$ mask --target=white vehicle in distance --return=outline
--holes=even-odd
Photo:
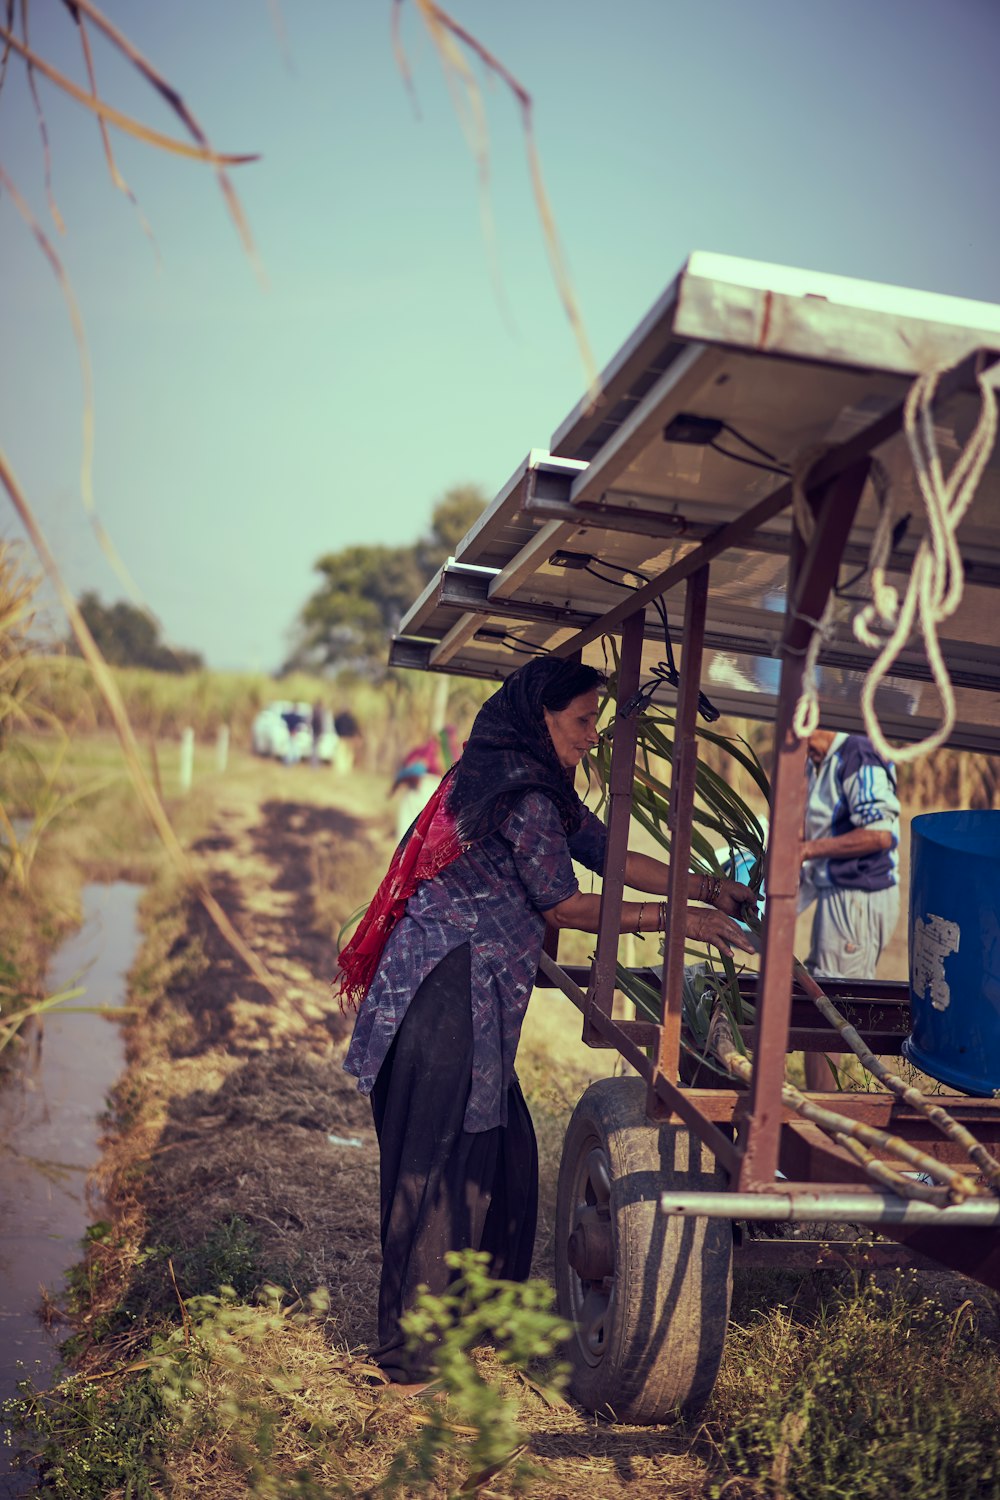
[[[254,718],[251,730],[251,741],[253,753],[280,759],[288,765],[311,757],[313,748],[313,736],[311,724],[312,709],[309,703],[278,700],[262,708]]]

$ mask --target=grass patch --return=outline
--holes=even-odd
[[[0,876],[0,984],[4,984],[0,1007],[4,1019],[10,1019],[44,997],[45,971],[54,946],[80,923],[82,886],[89,880],[145,879],[155,863],[156,851],[120,765],[106,745],[98,756],[92,746],[72,745],[68,754],[48,740],[44,759],[20,746],[18,752],[0,757],[0,803],[28,825],[18,841],[17,857]],[[1,1055],[4,1066],[14,1058],[17,1036]]]
[[[811,1312],[789,1305],[770,1306],[731,1327],[723,1367],[705,1427],[723,1475],[709,1488],[712,1495],[785,1497],[789,1500],[883,1500],[887,1496],[919,1495],[922,1500],[996,1499],[1000,1494],[1000,1458],[995,1437],[1000,1423],[1000,1387],[996,1348],[979,1330],[971,1301],[947,1304],[921,1291],[913,1276],[846,1284],[822,1295]]]
[[[125,1500],[149,1500],[162,1495],[162,1470],[156,1457],[164,1447],[175,1420],[159,1386],[147,1370],[118,1381],[112,1388],[84,1380],[76,1381],[50,1392],[36,1392],[29,1381],[21,1384],[20,1394],[5,1405],[4,1417],[16,1427],[39,1463],[40,1479],[36,1494],[46,1500],[103,1500],[113,1495]]]

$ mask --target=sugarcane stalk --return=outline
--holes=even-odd
[[[836,1134],[833,1140],[855,1157],[873,1179],[901,1196],[939,1202],[942,1191],[940,1187],[920,1183],[896,1171],[878,1158],[860,1142],[842,1134]]]
[[[870,1049],[855,1027],[840,1013],[806,969],[796,960],[795,977],[822,1015],[833,1025],[864,1068],[880,1080],[888,1090],[930,1121],[948,1139],[963,1149],[978,1168],[994,1192],[1000,1195],[1000,1163],[959,1121],[888,1067]]]
[[[835,1139],[845,1137],[871,1148],[879,1149],[909,1164],[945,1186],[952,1202],[962,1202],[968,1197],[980,1195],[979,1187],[965,1175],[927,1155],[896,1135],[848,1118],[815,1104],[790,1083],[784,1082],[781,1091],[782,1102],[803,1118],[814,1124]],[[752,1065],[736,1049],[729,1021],[720,1005],[713,1016],[710,1031],[710,1043],[730,1073],[748,1083],[752,1080]],[[924,1185],[907,1180],[897,1190],[905,1196],[921,1197],[925,1195],[918,1190]]]

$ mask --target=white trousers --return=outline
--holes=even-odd
[[[879,956],[890,939],[898,921],[900,901],[898,885],[884,890],[872,891],[836,888],[818,891],[807,968],[816,976],[862,979],[874,977]]]

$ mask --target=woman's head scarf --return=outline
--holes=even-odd
[[[572,661],[546,656],[530,662],[512,674],[480,710],[452,780],[446,803],[454,818],[459,839],[464,843],[477,841],[500,827],[518,800],[529,790],[539,790],[554,803],[568,835],[580,826],[583,808],[574,789],[574,773],[560,764],[544,718],[544,707],[564,704],[597,684],[598,675]]]

